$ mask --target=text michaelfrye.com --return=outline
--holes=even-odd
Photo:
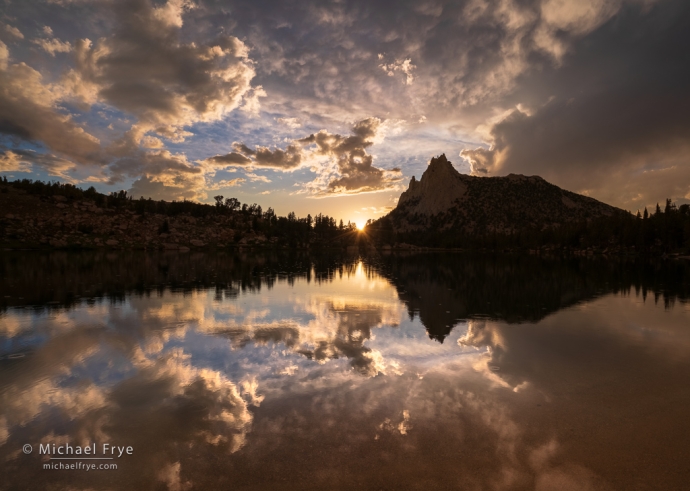
[[[95,470],[117,470],[118,467],[116,463],[102,463],[98,464],[94,463],[87,463],[79,461],[77,462],[55,462],[43,463],[43,470],[82,470],[86,471]]]
[[[86,445],[71,445],[67,443],[58,445],[46,443],[38,444],[38,454],[47,457],[48,461],[42,463],[43,469],[52,470],[118,470],[118,465],[113,462],[91,462],[94,461],[110,461],[131,455],[134,451],[132,446],[121,446],[104,443],[100,445],[93,443]],[[26,455],[33,453],[33,445],[25,444],[22,449]]]

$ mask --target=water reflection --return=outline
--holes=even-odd
[[[0,318],[0,456],[6,478],[0,488],[111,489],[351,489],[355,487],[374,489],[681,489],[690,476],[682,460],[690,436],[685,417],[690,406],[690,339],[686,263],[625,263],[437,255],[365,258],[268,254],[261,255],[11,254],[2,257],[3,312]],[[41,470],[46,457],[21,453],[24,443],[87,444],[94,442],[134,446],[135,455],[118,460],[119,470],[90,472]]]
[[[484,318],[504,320],[510,323],[537,322],[552,313],[584,301],[611,293],[629,293],[633,290],[645,299],[649,291],[656,303],[661,298],[668,308],[678,299],[686,301],[690,298],[689,269],[687,262],[614,260],[587,258],[558,259],[529,256],[488,255],[471,257],[455,254],[421,254],[412,256],[400,256],[390,255],[379,259],[381,270],[397,289],[410,317],[418,315],[432,338],[442,342],[459,319]]]

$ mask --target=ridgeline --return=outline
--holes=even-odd
[[[70,184],[25,180],[9,181],[0,178],[0,247],[7,249],[128,249],[188,251],[198,249],[223,249],[231,247],[314,248],[340,248],[364,246],[365,237],[357,231],[355,225],[320,214],[314,217],[299,218],[292,212],[287,217],[277,216],[272,208],[265,210],[257,204],[242,204],[235,198],[216,197],[215,205],[203,204],[190,201],[156,201],[152,199],[134,199],[124,191],[104,195],[91,188],[84,190]]]
[[[397,207],[387,215],[368,224],[363,233],[354,226],[321,214],[299,218],[292,212],[287,217],[277,216],[272,208],[265,210],[257,204],[242,204],[235,198],[216,196],[214,205],[185,201],[159,201],[129,196],[123,191],[106,195],[98,192],[92,187],[86,190],[65,183],[0,179],[0,249],[129,249],[182,251],[226,248],[331,249],[374,251],[438,249],[512,252],[623,255],[690,256],[690,205],[677,206],[669,200],[650,214],[646,209],[637,215],[562,189],[536,176],[476,177],[459,174],[445,156],[433,158],[419,182],[413,177],[407,190],[401,195]]]
[[[404,245],[415,247],[452,248],[500,251],[567,251],[582,254],[688,254],[690,250],[690,207],[687,203],[678,207],[668,199],[663,210],[657,205],[655,212],[635,215],[585,196],[564,190],[537,176],[510,175],[505,177],[477,177],[460,174],[444,156],[433,158],[419,181],[413,177],[394,210],[368,226],[367,231],[377,244]]]

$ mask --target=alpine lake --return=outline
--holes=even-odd
[[[690,261],[443,253],[360,255],[275,252],[177,253],[4,251],[0,257],[0,481],[1,490],[402,490],[690,490]]]

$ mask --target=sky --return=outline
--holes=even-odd
[[[322,213],[358,223],[381,216],[393,207],[413,176],[420,177],[431,157],[444,153],[459,172],[479,176],[538,175],[559,186],[635,212],[669,198],[680,204],[690,202],[690,5],[686,0],[550,0],[370,1],[68,0],[26,1],[0,0],[0,174],[11,178],[58,180],[108,192],[124,189],[134,196],[170,200],[190,199],[211,203],[217,194],[272,208],[280,215]]]

